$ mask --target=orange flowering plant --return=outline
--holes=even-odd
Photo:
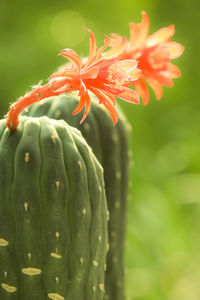
[[[169,61],[181,55],[183,51],[183,46],[178,43],[170,41],[174,33],[174,25],[159,30],[151,35],[149,35],[149,17],[144,11],[141,24],[130,23],[130,39],[128,42],[126,38],[116,34],[111,34],[111,38],[106,36],[104,44],[101,48],[97,48],[96,43],[96,39],[92,31],[85,29],[89,32],[90,38],[90,48],[88,58],[81,58],[76,52],[71,49],[65,49],[61,51],[60,55],[71,61],[52,74],[47,84],[43,85],[40,84],[35,87],[16,102],[12,104],[10,110],[7,115],[6,124],[11,131],[16,130],[18,126],[20,113],[27,107],[34,103],[52,96],[77,90],[80,101],[73,114],[78,114],[85,106],[85,110],[81,122],[83,122],[89,112],[91,103],[90,96],[91,92],[99,98],[99,103],[104,105],[109,112],[114,125],[118,119],[116,108],[116,96],[126,101],[138,104],[140,95],[146,105],[149,100],[149,94],[146,82],[150,85],[154,91],[159,100],[162,95],[162,85],[169,86],[173,85],[172,78],[180,77],[180,72],[178,68]],[[135,90],[129,87],[129,85],[135,86]],[[105,52],[108,47],[112,48]]]
[[[123,53],[127,43],[125,36],[108,51],[104,54],[104,50],[108,47],[107,41],[101,48],[97,49],[95,35],[88,29],[90,36],[90,49],[89,56],[86,61],[81,59],[76,52],[70,49],[65,49],[59,54],[70,60],[72,62],[50,76],[50,81],[43,86],[39,84],[30,92],[25,95],[12,105],[7,117],[6,124],[11,131],[16,130],[19,122],[19,114],[28,106],[43,99],[51,96],[73,91],[79,91],[80,103],[74,111],[73,114],[80,112],[85,105],[85,110],[81,122],[84,120],[90,109],[90,98],[89,91],[96,95],[101,103],[106,107],[110,114],[114,124],[117,122],[117,113],[115,107],[116,102],[115,95],[127,101],[134,103],[139,103],[139,96],[137,92],[127,87],[130,82],[138,79],[140,75],[140,71],[137,67],[137,61],[131,59],[117,60],[118,56]]]
[[[118,58],[119,60],[130,59],[136,59],[138,62],[138,67],[141,71],[141,75],[140,78],[132,83],[136,90],[142,98],[144,106],[149,102],[149,93],[147,83],[154,91],[157,99],[161,98],[163,93],[162,86],[173,86],[172,78],[176,78],[180,76],[180,71],[170,60],[178,57],[184,52],[184,47],[180,44],[176,42],[172,42],[171,39],[175,32],[174,24],[161,29],[150,35],[149,34],[149,18],[146,12],[142,12],[142,20],[140,24],[130,23],[130,39],[127,43],[127,46],[123,53]],[[111,38],[106,37],[107,42],[111,47],[118,43],[123,38],[117,34],[111,34]]]

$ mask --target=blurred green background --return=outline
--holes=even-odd
[[[42,79],[47,80],[48,76],[60,65],[64,63],[66,59],[56,56],[60,49],[66,48],[72,48],[84,57],[88,55],[88,35],[81,27],[87,27],[93,30],[97,38],[99,47],[103,42],[104,33],[116,32],[124,35],[129,33],[128,22],[133,21],[138,22],[142,19],[140,13],[143,9],[149,14],[151,23],[150,32],[174,23],[176,27],[175,40],[185,45],[185,52],[175,63],[182,71],[182,78],[174,80],[174,88],[164,88],[164,95],[161,101],[157,102],[152,92],[149,106],[135,106],[119,100],[132,126],[132,146],[134,158],[134,166],[131,173],[131,179],[132,185],[129,206],[126,251],[126,288],[127,300],[200,300],[200,294],[200,150],[200,100],[198,95],[200,62],[199,53],[199,30],[200,26],[199,17],[200,6],[194,1],[170,0],[166,1],[156,0],[124,0],[116,1],[112,0],[97,2],[93,0],[58,1],[46,0],[27,1],[23,0],[0,0],[0,108],[1,118],[7,112],[9,104],[25,93],[32,85],[36,84]]]

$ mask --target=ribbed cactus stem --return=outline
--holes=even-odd
[[[74,116],[70,115],[77,105],[79,100],[76,96],[71,93],[66,94],[54,97],[43,103],[38,103],[31,106],[25,114],[32,116],[39,117],[45,115],[53,119],[62,119],[74,127],[78,128],[82,133],[87,142],[91,147],[96,156],[104,168],[104,176],[106,191],[106,195],[110,218],[108,223],[109,243],[109,251],[107,257],[107,267],[105,277],[105,288],[106,290],[105,299],[114,300],[124,300],[124,266],[123,261],[125,234],[128,186],[129,181],[130,149],[129,140],[130,126],[122,112],[118,107],[118,111],[119,119],[117,125],[113,126],[112,121],[106,109],[98,104],[98,98],[92,97],[91,109],[84,123],[80,125],[81,115]]]
[[[18,130],[11,132],[5,127],[5,119],[0,124],[0,259],[0,300],[15,299],[26,300],[31,299],[44,300],[48,299],[59,300],[103,300],[104,292],[104,270],[107,248],[107,207],[106,203],[102,168],[78,130],[69,126],[63,121],[52,120],[46,117],[40,118],[34,118],[22,117]]]

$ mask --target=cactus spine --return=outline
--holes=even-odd
[[[127,198],[129,175],[130,154],[129,143],[129,133],[130,127],[123,114],[118,108],[119,119],[117,124],[114,128],[110,116],[105,108],[99,106],[97,98],[93,97],[92,102],[91,109],[84,123],[80,125],[81,115],[72,116],[71,114],[80,101],[70,93],[54,97],[42,103],[37,103],[29,107],[29,110],[25,114],[38,117],[44,115],[54,119],[62,119],[71,125],[79,129],[101,163],[104,169],[104,176],[106,191],[106,195],[110,217],[108,225],[109,241],[109,250],[107,258],[107,268],[105,278],[106,291],[105,300],[124,300],[124,268],[123,259],[125,232]]]
[[[107,210],[102,172],[102,168],[78,130],[71,127],[62,121],[51,120],[47,117],[37,118],[22,117],[18,130],[12,133],[5,127],[5,120],[0,121],[0,272],[0,299],[37,300],[51,299],[56,300],[102,300],[104,293],[104,278],[105,260],[107,248]]]

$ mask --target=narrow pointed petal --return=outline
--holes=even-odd
[[[180,44],[176,42],[172,42],[168,43],[169,50],[170,56],[169,55],[170,59],[174,59],[177,58],[182,55],[183,51],[184,51],[184,47]]]
[[[108,46],[113,47],[114,46],[116,41],[114,40],[116,39],[111,38],[105,34],[105,39],[104,40],[105,44],[108,44]]]
[[[131,47],[130,48],[134,49],[138,46],[140,46],[144,43],[146,38],[148,37],[149,29],[149,18],[146,12],[143,11],[142,14],[142,22],[138,24],[132,23],[129,24],[130,28],[130,43]]]
[[[86,64],[86,66],[89,66],[91,62],[91,61],[95,55],[96,53],[96,47],[97,49],[96,43],[96,39],[93,32],[90,30],[86,28],[84,29],[87,30],[89,32],[90,36],[90,47],[88,60]]]
[[[143,78],[141,78],[135,83],[134,84],[135,88],[138,93],[142,98],[143,101],[143,105],[147,105],[149,101],[149,91],[147,86]]]
[[[164,86],[171,87],[173,86],[173,80],[171,78],[164,76],[162,72],[159,73],[161,74],[157,74],[154,76],[155,78],[160,84]]]
[[[117,41],[121,41],[122,38],[119,34],[113,33],[111,35],[112,38],[117,39],[119,40]]]
[[[130,78],[131,76],[131,81],[134,81],[139,79],[141,75],[142,71],[141,73],[141,70],[136,68],[137,69],[135,69],[130,72],[129,73]]]
[[[84,100],[86,104],[85,110],[82,118],[80,122],[80,124],[84,121],[86,117],[89,112],[91,105],[91,101],[89,96],[87,92],[83,97],[86,99]]]
[[[79,94],[77,95],[82,96],[83,96],[87,93],[87,89],[83,81],[81,79],[80,81],[80,85]]]
[[[102,90],[92,87],[90,87],[89,90],[96,95],[100,102],[101,103],[105,103],[103,102],[108,101],[107,97],[108,98],[113,102],[113,105],[116,105],[116,98],[110,93],[104,90]]]
[[[109,59],[105,59],[103,58],[97,61],[97,62],[92,65],[93,66],[88,68],[100,67],[103,68],[101,67],[109,66],[117,61],[116,60],[115,58]]]
[[[104,91],[102,91],[98,89],[94,88],[90,88],[90,91],[94,93],[97,97],[99,100],[99,102],[103,104],[106,108],[110,114],[114,125],[115,125],[118,119],[118,117],[115,107],[110,103],[105,94]]]
[[[167,42],[171,39],[175,32],[175,28],[174,25],[170,25],[170,26],[163,28],[157,31],[151,35],[147,38],[146,43],[148,47],[152,47],[161,43]]]
[[[126,47],[127,43],[126,37],[124,37],[120,43],[113,47],[106,53],[104,54],[102,58],[104,59],[113,58],[119,56],[123,51]]]
[[[116,110],[112,104],[108,101],[107,101],[103,103],[106,108],[110,114],[111,117],[114,125],[117,123],[118,119],[117,111]]]
[[[142,43],[147,37],[149,33],[149,19],[148,14],[144,11],[142,11],[142,21],[140,25],[140,39]]]
[[[127,59],[120,61],[115,64],[117,65],[125,71],[128,72],[130,72],[136,68],[138,64],[138,61],[136,60],[132,60]]]
[[[129,42],[130,46],[131,49],[135,48],[138,43],[139,32],[139,28],[138,24],[131,22],[130,24],[129,22],[130,34],[130,38]]]
[[[104,94],[112,101],[113,105],[116,105],[116,100],[115,96],[110,93],[106,91],[104,91]]]
[[[152,78],[147,78],[147,80],[146,78],[147,82],[153,90],[156,96],[156,97],[158,100],[161,99],[161,98],[163,94],[162,86],[161,85],[156,79]]]
[[[63,56],[70,60],[72,63],[73,64],[75,65],[78,71],[80,71],[81,67],[82,67],[82,63],[81,59],[76,52],[70,49],[65,49],[64,48],[65,52],[61,52],[61,53],[57,55]]]
[[[63,65],[57,69],[57,73],[59,71],[65,71],[63,70],[68,71],[74,71],[74,65],[70,62],[68,63],[67,63]]]
[[[78,105],[72,113],[72,115],[74,115],[80,112],[84,107],[86,100],[84,96],[81,96],[80,99],[80,101]]]
[[[123,37],[118,34],[114,33],[112,33],[110,34],[111,38],[106,35],[105,36],[105,43],[107,43],[107,45],[111,47],[115,46],[122,41]]]
[[[72,78],[77,76],[77,72],[73,71],[63,70],[63,71],[61,70],[59,71],[58,71],[54,73],[50,76],[50,78],[59,77],[68,77]]]
[[[136,91],[129,88],[124,87],[124,90],[123,91],[119,93],[118,97],[128,102],[134,103],[135,104],[139,104],[139,95]]]
[[[94,94],[96,95],[99,100],[99,103],[102,103],[108,111],[112,119],[114,126],[117,122],[118,118],[117,112],[114,106],[110,103],[105,94],[104,91],[101,91],[97,89],[93,88],[91,88],[90,91]]]
[[[172,76],[172,78],[176,78],[180,77],[181,73],[180,69],[178,67],[171,63],[168,64],[168,69]]]
[[[180,77],[181,73],[181,72],[178,67],[171,63],[168,63],[168,69],[162,72],[163,75],[170,78],[176,78]]]
[[[95,59],[98,60],[101,56],[102,54],[108,46],[108,43],[105,43],[99,50],[98,48],[97,54],[96,52]]]
[[[99,71],[99,67],[94,67],[90,68],[89,69],[87,68],[82,70],[80,74],[81,74],[81,78],[84,79],[93,78],[93,79],[97,77]]]

